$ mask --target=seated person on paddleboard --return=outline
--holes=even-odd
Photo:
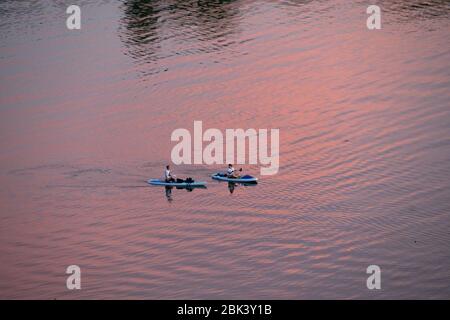
[[[233,164],[229,164],[228,166],[227,173],[228,178],[238,178],[240,177],[238,172],[236,171],[232,165]],[[242,167],[241,169],[238,171],[242,171]]]
[[[170,167],[171,166],[167,165],[165,171],[164,175],[166,183],[167,182],[174,182],[176,181],[176,177],[175,176],[171,174]]]

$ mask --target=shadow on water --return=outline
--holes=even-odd
[[[241,15],[241,7],[247,2],[232,0],[196,1],[192,0],[158,1],[144,0],[124,0],[120,6],[123,11],[123,15],[120,21],[119,35],[127,50],[127,54],[139,61],[148,62],[156,61],[160,58],[156,53],[163,54],[161,43],[171,39],[181,45],[189,47],[189,41],[196,40],[207,42],[237,32]],[[9,35],[33,33],[35,28],[45,27],[47,22],[59,19],[62,11],[68,6],[67,2],[60,1],[27,0],[21,1],[5,0],[0,2],[0,34],[5,37]],[[446,0],[432,0],[428,1],[414,0],[380,0],[375,3],[380,6],[382,11],[392,15],[392,19],[398,22],[407,22],[413,19],[421,20],[446,19],[450,16],[450,2]],[[322,1],[304,0],[286,0],[275,3],[278,8],[284,8],[289,15],[294,14],[300,15],[303,11],[295,12],[297,8],[302,8]],[[218,50],[228,45],[226,41],[216,41],[209,50]],[[76,2],[82,9],[92,5],[92,1],[85,0]],[[105,6],[115,2],[109,0],[95,1],[95,6]],[[170,55],[181,54],[175,50]]]
[[[123,11],[123,15],[120,21],[119,36],[125,47],[125,54],[131,57],[136,63],[150,65],[140,71],[144,77],[168,71],[171,64],[167,59],[179,56],[196,56],[220,51],[239,45],[233,37],[245,23],[241,22],[245,2],[232,0],[196,1],[191,0],[185,1],[180,0],[170,1],[124,0],[120,7]],[[399,1],[378,1],[383,11],[389,15],[389,20],[399,23],[406,22],[412,19],[423,20],[429,20],[450,17],[450,5],[448,1],[440,0],[424,2],[416,0],[412,1],[397,0]],[[294,14],[300,17],[320,1],[300,0],[288,0],[276,4],[277,8],[285,11],[287,19]]]
[[[169,3],[162,1],[127,0],[122,3],[124,14],[121,20],[120,30],[120,37],[126,48],[126,54],[140,63],[149,63],[176,56],[217,51],[231,44],[224,39],[234,33],[237,25],[236,18],[239,12],[234,1],[173,1]]]
[[[409,1],[401,0],[382,0],[378,2],[378,4],[383,12],[393,13],[397,22],[405,21],[406,22],[411,21],[411,19],[424,20],[429,20],[439,18],[448,18],[450,15],[450,2],[447,0],[433,0],[429,1],[413,0]]]

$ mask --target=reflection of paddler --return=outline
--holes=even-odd
[[[231,194],[234,192],[235,187],[235,183],[231,182],[228,183],[228,188]]]
[[[169,202],[173,200],[172,197],[172,191],[173,187],[167,186],[165,188],[165,194],[167,198],[167,199]]]

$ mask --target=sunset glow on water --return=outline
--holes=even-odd
[[[82,30],[67,31],[65,2],[7,0],[0,2],[0,197],[0,299],[395,299],[449,299],[450,255],[450,6],[448,1],[377,1],[383,11],[382,30],[367,30],[367,1],[212,1],[205,4],[195,1],[78,1],[83,11]],[[236,165],[260,179],[257,186],[237,186],[232,194],[225,183],[211,181],[210,174],[226,169],[226,165],[170,165],[176,174],[208,182],[208,189],[174,190],[169,202],[163,188],[149,186],[146,180],[163,176],[165,164],[171,164],[172,132],[179,128],[193,129],[195,120],[224,132],[229,128],[280,129],[279,173],[261,177],[259,165]],[[366,267],[379,264],[383,274],[382,291],[366,289]],[[82,290],[67,291],[65,270],[71,264],[82,268]]]

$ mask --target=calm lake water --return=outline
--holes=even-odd
[[[5,1],[0,2],[0,283],[0,298],[87,299],[239,298],[244,299],[335,299],[450,298],[450,5],[448,1],[375,1],[382,8],[382,31],[369,31],[366,26],[368,1],[136,1],[77,1],[82,10],[82,31],[70,31],[65,28],[67,1]],[[192,130],[194,120],[202,120],[204,128],[280,128],[280,173],[261,177],[257,187],[237,187],[231,195],[226,184],[211,181],[209,175],[221,167],[217,165],[172,166],[176,174],[209,181],[208,190],[174,190],[169,202],[163,188],[147,186],[147,179],[161,177],[174,145],[169,136],[177,127]],[[67,291],[65,268],[74,264],[81,267],[82,290]],[[366,267],[373,264],[382,267],[382,290],[366,289]],[[259,176],[259,166],[244,166],[247,173]]]

